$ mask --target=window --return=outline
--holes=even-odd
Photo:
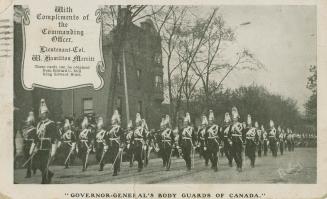
[[[138,68],[136,72],[137,76],[137,80],[140,81],[141,79],[141,70],[139,69]]]
[[[83,100],[83,113],[86,114],[93,113],[93,99],[91,98],[86,98],[84,99]]]
[[[117,83],[120,84],[122,83],[122,77],[121,79],[122,74],[122,70],[121,65],[119,62],[117,65]]]
[[[142,116],[143,105],[142,101],[138,101],[138,110],[137,108],[138,114],[139,112]]]
[[[156,88],[160,88],[161,90],[162,86],[162,77],[158,75],[156,75],[155,78],[155,86]]]
[[[122,99],[121,97],[118,97],[116,103],[116,108],[121,116],[122,112],[122,107],[123,109],[122,105],[123,106],[122,102],[123,104]]]

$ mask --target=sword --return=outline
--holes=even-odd
[[[195,150],[196,149],[192,148],[192,168],[194,168],[195,158]]]
[[[35,156],[36,152],[33,152],[31,155],[22,166],[23,167],[25,167],[27,163],[31,161],[34,156]]]
[[[88,159],[90,151],[88,148],[87,151],[85,161],[84,168],[86,168],[87,167]]]
[[[173,148],[172,146],[170,153],[168,164],[169,168],[170,168],[171,162],[171,158],[173,150]]]
[[[117,161],[118,156],[120,156],[122,152],[123,151],[118,151],[118,152],[115,158],[113,163],[112,164],[112,168],[110,169],[114,170],[114,166],[116,161]]]
[[[64,163],[65,166],[70,157],[73,151],[74,150],[70,150],[69,154],[68,154],[66,159]]]
[[[101,158],[99,162],[99,164],[100,166],[102,162],[106,152],[108,152],[103,149],[103,152]]]

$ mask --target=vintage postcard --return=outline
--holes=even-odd
[[[248,198],[254,199],[283,198],[327,198],[327,156],[325,152],[327,126],[324,115],[327,111],[327,95],[325,89],[327,82],[327,23],[327,1],[322,0],[280,1],[276,0],[194,1],[76,1],[2,0],[0,7],[0,89],[1,99],[0,198],[127,199],[155,199],[159,198],[180,199],[225,199]]]

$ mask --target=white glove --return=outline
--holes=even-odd
[[[51,157],[55,157],[54,156],[56,152],[57,146],[56,144],[52,144],[51,149],[51,155],[50,153]]]
[[[72,152],[76,147],[76,143],[74,143],[76,142],[72,143],[71,150]]]
[[[207,147],[204,147],[204,151],[208,150],[207,149]]]
[[[35,143],[32,143],[29,151],[29,154],[30,156],[33,152],[35,148]]]
[[[57,145],[57,147],[58,149],[61,145],[61,141],[59,141]]]
[[[123,150],[124,149],[120,147],[119,150],[119,152],[122,152]]]
[[[130,148],[130,144],[127,144],[127,149],[129,149]]]
[[[109,147],[106,145],[104,147],[104,152],[107,152]]]
[[[143,147],[143,150],[146,150],[147,146],[145,144]]]

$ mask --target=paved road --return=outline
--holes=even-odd
[[[51,170],[55,172],[53,183],[64,184],[79,183],[79,184],[98,183],[107,183],[122,184],[127,183],[129,184],[138,183],[142,184],[157,183],[163,184],[168,183],[190,184],[211,183],[217,184],[222,183],[240,183],[244,184],[249,183],[306,183],[316,183],[316,172],[317,168],[316,161],[316,148],[296,148],[294,152],[287,152],[282,156],[279,155],[277,158],[272,157],[270,153],[267,157],[256,158],[256,168],[250,168],[250,164],[248,158],[243,158],[243,172],[240,173],[236,171],[235,167],[229,167],[225,157],[219,157],[219,168],[218,172],[213,172],[209,167],[205,167],[204,160],[196,156],[194,164],[194,168],[190,171],[186,171],[184,160],[174,158],[172,161],[172,166],[170,171],[166,171],[162,166],[162,161],[159,159],[151,159],[149,165],[141,172],[137,172],[137,168],[136,161],[134,167],[130,168],[127,163],[123,163],[119,176],[113,177],[112,174],[111,165],[107,164],[102,172],[98,172],[98,165],[91,165],[86,172],[81,172],[81,166],[76,165],[66,169],[61,166],[51,166]],[[14,175],[15,183],[39,183],[41,179],[39,170],[32,178],[25,179],[25,169],[16,169]]]

